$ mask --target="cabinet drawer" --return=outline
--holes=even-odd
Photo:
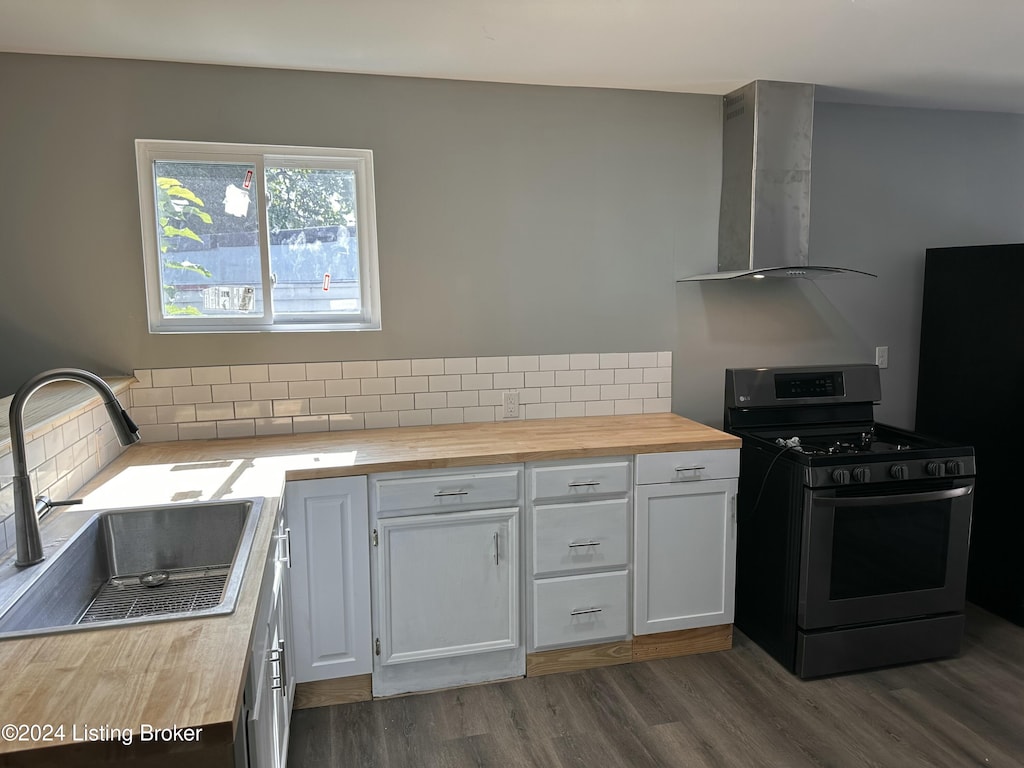
[[[609,500],[533,507],[533,573],[537,574],[625,567],[628,563],[629,502],[625,499]]]
[[[737,478],[739,473],[739,449],[720,449],[715,450],[641,454],[636,457],[636,481],[637,485],[673,482],[687,482],[711,479]]]
[[[535,581],[533,587],[533,647],[538,648],[564,646],[626,637],[628,633],[628,599],[629,583],[627,570],[582,576],[570,576]]]
[[[494,471],[455,473],[431,473],[403,478],[374,478],[373,487],[378,513],[390,513],[413,510],[432,512],[506,505],[517,505],[520,497],[521,469],[516,468]]]
[[[618,460],[556,466],[535,466],[530,468],[532,496],[533,500],[586,498],[590,496],[627,493],[632,482],[630,461],[626,460]]]

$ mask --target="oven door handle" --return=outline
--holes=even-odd
[[[824,497],[815,499],[815,504],[837,507],[864,506],[881,506],[896,503],[913,503],[946,500],[964,496],[971,494],[973,490],[973,485],[946,490],[876,496],[830,498]]]

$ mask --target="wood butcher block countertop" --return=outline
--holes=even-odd
[[[86,505],[61,514],[82,514],[84,523],[90,510],[161,503],[266,496],[266,500],[236,611],[229,616],[4,640],[0,642],[0,724],[65,725],[65,740],[47,743],[0,739],[0,766],[88,765],[142,758],[143,765],[230,765],[234,723],[244,684],[263,567],[270,546],[273,521],[286,480],[325,478],[387,471],[468,466],[686,450],[739,448],[740,439],[670,413],[422,427],[133,445],[82,490]],[[119,742],[71,742],[72,727],[130,728],[137,734],[143,724],[161,728],[203,727],[199,743],[141,744],[137,738],[128,749]]]

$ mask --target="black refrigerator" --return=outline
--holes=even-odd
[[[1024,243],[927,249],[916,409],[916,430],[975,446],[977,469],[967,588],[968,600],[1024,627],[1024,506],[1017,492],[1024,488],[1024,452],[1019,447],[1024,419]]]

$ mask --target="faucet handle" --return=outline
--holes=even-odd
[[[56,507],[77,505],[83,503],[83,499],[51,500],[46,494],[41,494],[36,497],[36,512],[37,516],[41,516]]]

